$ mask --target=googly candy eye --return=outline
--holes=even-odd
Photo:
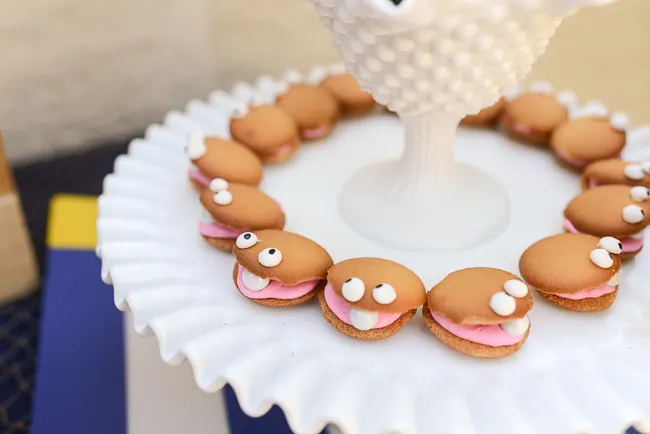
[[[188,135],[187,139],[186,150],[186,154],[190,160],[196,160],[204,156],[207,152],[207,147],[205,143],[205,138],[202,133],[193,132]]]
[[[352,277],[345,281],[342,286],[342,294],[344,299],[351,302],[357,302],[363,298],[365,291],[365,286],[364,282],[360,278]]]
[[[625,131],[630,128],[631,124],[631,120],[627,114],[620,112],[616,112],[611,115],[610,120],[610,125],[615,129],[621,131]]]
[[[276,248],[267,248],[263,250],[258,254],[258,261],[262,266],[270,268],[274,267],[280,264],[282,260],[282,254],[280,250]]]
[[[236,247],[240,249],[247,249],[257,244],[258,240],[257,236],[251,232],[247,232],[240,234],[236,240]]]
[[[209,188],[212,191],[216,193],[221,191],[228,190],[229,185],[227,181],[221,178],[215,178],[210,181]]]
[[[549,83],[547,82],[539,81],[531,84],[529,90],[534,93],[547,94],[553,94],[554,90],[553,86]]]
[[[489,305],[492,310],[498,315],[503,316],[508,316],[514,313],[516,308],[516,302],[514,298],[504,292],[499,292],[494,294],[491,298]]]
[[[373,288],[373,298],[376,302],[380,304],[385,305],[392,303],[397,297],[396,291],[392,285],[385,283],[381,283]]]
[[[623,210],[622,216],[624,221],[630,224],[634,224],[639,223],[643,221],[645,216],[642,208],[636,205],[627,205]]]
[[[635,181],[642,180],[644,177],[644,171],[641,165],[635,164],[629,164],[624,169],[624,174],[626,178]]]
[[[647,200],[650,199],[650,189],[647,188],[642,186],[636,186],[632,188],[631,189],[630,194],[632,199],[637,202],[642,202]]]
[[[225,190],[221,190],[216,193],[213,197],[213,201],[215,204],[223,206],[228,205],[232,202],[233,198],[231,193],[229,191]]]
[[[644,173],[649,174],[650,174],[650,162],[642,162],[641,165],[641,167]]]
[[[504,289],[507,294],[513,297],[518,298],[524,298],[528,293],[528,286],[523,282],[519,280],[515,279],[511,279],[504,283]]]
[[[622,242],[613,237],[604,237],[599,240],[598,246],[603,249],[604,249],[610,253],[619,255],[622,252],[623,248]]]
[[[611,268],[614,262],[613,259],[607,250],[600,248],[598,249],[594,249],[590,254],[590,258],[593,263],[599,267],[605,269]]]

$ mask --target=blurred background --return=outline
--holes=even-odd
[[[101,291],[107,298],[99,304],[118,326],[121,320],[111,302],[110,288],[100,288],[98,261],[92,253],[92,242],[73,244],[74,249],[82,245],[84,263],[52,261],[52,247],[45,244],[51,197],[61,192],[96,196],[101,192],[102,178],[112,170],[113,160],[125,151],[129,140],[142,135],[148,124],[160,122],[169,110],[182,109],[191,98],[204,98],[214,89],[231,87],[238,81],[251,81],[263,74],[279,76],[288,66],[303,69],[338,59],[309,2],[299,0],[83,0],[0,0],[0,124],[7,162],[14,167],[13,177],[9,176],[0,150],[0,269],[0,434],[27,433],[30,425],[42,296],[65,298],[74,285],[89,285],[81,289]],[[648,53],[650,0],[622,0],[611,7],[583,10],[565,21],[531,75],[530,80],[548,80],[558,89],[571,88],[583,99],[599,99],[612,109],[629,112],[634,124],[650,124],[650,57]],[[20,290],[3,297],[3,283],[7,283],[8,270],[22,270]],[[46,260],[60,265],[59,275],[76,276],[78,282],[52,277],[56,274],[51,265],[43,277]],[[80,206],[74,199],[72,209],[87,209],[88,221],[75,227],[87,225],[94,231],[92,204]],[[34,434],[75,433],[64,426],[62,431],[44,430]],[[161,364],[155,345],[150,348],[152,360]],[[142,362],[143,372],[149,371],[151,362]],[[151,406],[149,416],[159,410]]]
[[[5,135],[8,157],[13,162],[19,162],[74,148],[97,146],[107,139],[124,138],[140,134],[147,125],[160,120],[169,109],[182,107],[191,98],[204,97],[214,88],[228,88],[238,80],[251,80],[261,74],[279,74],[289,66],[304,68],[337,59],[326,31],[321,27],[309,2],[298,0],[115,0],[110,2],[67,0],[31,0],[28,4],[15,0],[0,0],[0,50],[3,65],[0,69],[0,127]],[[599,98],[615,109],[624,108],[636,122],[648,121],[649,112],[644,113],[644,102],[650,98],[650,63],[646,45],[650,38],[650,3],[646,0],[624,0],[610,7],[585,10],[567,20],[552,41],[548,52],[535,67],[532,77],[549,80],[558,87],[573,88],[582,98]]]

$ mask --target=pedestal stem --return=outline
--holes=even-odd
[[[344,187],[339,197],[339,209],[343,218],[358,232],[392,247],[413,250],[442,249],[446,250],[467,249],[482,243],[500,234],[508,224],[509,202],[505,189],[488,174],[479,169],[454,161],[453,145],[459,119],[446,116],[437,116],[430,113],[403,118],[405,139],[403,155],[397,160],[381,163],[362,169],[351,178]]]
[[[459,120],[453,117],[433,115],[426,113],[420,115],[404,117],[402,119],[405,131],[404,151],[399,163],[404,173],[408,174],[408,184],[416,187],[422,183],[434,182],[442,186],[448,183],[453,166],[453,144]]]

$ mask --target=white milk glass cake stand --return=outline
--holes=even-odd
[[[233,386],[243,410],[252,417],[264,414],[275,403],[284,410],[291,428],[298,433],[315,433],[330,423],[348,434],[428,433],[435,434],[544,434],[621,433],[632,424],[644,432],[650,417],[650,250],[646,250],[624,266],[619,297],[611,309],[588,315],[559,310],[538,299],[530,315],[532,331],[521,351],[500,361],[469,358],[444,347],[427,329],[420,314],[393,338],[374,342],[357,341],[337,332],[325,321],[316,302],[286,310],[262,307],[241,296],[232,283],[233,256],[210,248],[196,230],[203,211],[187,177],[190,164],[184,152],[189,133],[229,137],[228,126],[233,107],[241,105],[240,95],[262,95],[271,78],[265,76],[254,86],[240,84],[230,93],[216,92],[204,101],[194,100],[182,111],[169,112],[162,124],[149,126],[144,138],[132,141],[127,155],[119,157],[99,199],[98,248],[104,280],[113,282],[116,307],[133,312],[135,331],[157,336],[162,358],[169,364],[191,363],[198,388],[215,393],[227,382]],[[294,158],[282,165],[266,167],[261,189],[281,202],[287,216],[287,230],[303,234],[323,245],[337,262],[351,257],[372,256],[396,260],[417,272],[429,289],[452,271],[473,266],[497,267],[517,273],[519,256],[532,242],[562,231],[562,208],[581,190],[578,176],[559,167],[548,151],[513,142],[496,131],[450,127],[461,115],[495,99],[524,73],[494,85],[498,90],[473,89],[472,97],[455,100],[452,84],[443,100],[412,101],[389,92],[384,101],[403,118],[379,111],[363,118],[342,121],[327,140],[306,144]],[[623,159],[650,159],[650,127],[629,128]],[[572,114],[607,111],[598,101],[569,104]],[[500,4],[518,13],[546,2],[504,0]],[[428,104],[443,110],[450,104],[449,114],[435,117],[419,110]],[[337,6],[357,3],[320,0],[319,13]],[[472,186],[503,207],[490,207],[470,190]],[[453,5],[473,4],[475,10],[498,2],[458,0]],[[513,61],[531,63],[543,48],[540,42],[527,58]],[[543,21],[547,39],[559,20]],[[348,67],[362,76],[364,71],[346,58]],[[408,13],[394,22],[409,27]],[[440,191],[430,188],[434,181],[445,187]],[[432,212],[431,203],[446,205]],[[551,15],[560,17],[566,12],[559,9]],[[364,8],[380,5],[366,0]],[[449,66],[449,78],[458,71]],[[429,228],[441,224],[445,231]],[[427,1],[434,6],[445,2]]]

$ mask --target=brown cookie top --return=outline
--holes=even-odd
[[[541,292],[552,294],[571,294],[598,287],[606,283],[620,271],[621,263],[618,254],[610,253],[600,247],[600,238],[584,234],[565,233],[545,238],[531,245],[521,256],[519,264],[520,273],[527,283]],[[592,258],[596,249],[601,255],[611,257],[611,266],[605,267],[607,263],[599,265]]]
[[[207,188],[202,190],[200,194],[200,201],[202,205],[217,223],[236,230],[252,231],[262,229],[283,229],[285,222],[285,215],[278,203],[273,199],[255,187],[244,184],[228,183],[224,193],[220,188],[218,193]]]
[[[568,110],[558,102],[555,96],[546,94],[532,93],[524,93],[506,104],[503,115],[507,118],[509,122],[524,125],[530,128],[533,132],[542,133],[549,133],[568,119]]]
[[[617,158],[597,161],[586,167],[582,174],[582,183],[584,188],[589,188],[592,181],[599,185],[603,185],[618,184],[632,186],[640,185],[650,188],[650,162],[633,162],[621,160]]]
[[[350,73],[338,75],[329,75],[321,82],[320,86],[327,90],[337,99],[344,114],[351,115],[357,115],[365,113],[371,110],[375,105],[375,100],[371,94],[361,89],[359,84],[355,77]]]
[[[286,112],[293,117],[301,130],[308,129],[314,129],[329,126],[333,126],[338,120],[340,113],[339,104],[335,97],[328,91],[323,88],[309,84],[303,83],[292,84],[286,92],[278,98],[276,104]]]
[[[637,201],[633,199],[633,187],[622,185],[604,185],[583,192],[572,200],[564,210],[564,215],[572,224],[580,232],[600,237],[607,236],[622,238],[637,234],[650,224],[650,200]]]
[[[256,276],[278,281],[287,286],[292,286],[306,281],[317,280],[324,280],[327,275],[327,271],[333,264],[332,259],[326,250],[318,244],[310,239],[294,233],[278,230],[263,230],[244,233],[239,236],[233,251],[238,263]]]
[[[608,118],[596,117],[583,117],[566,121],[554,130],[550,139],[550,145],[554,151],[574,160],[586,163],[618,156],[626,144],[626,132],[613,127]]]
[[[506,101],[504,98],[500,98],[496,103],[491,106],[482,109],[481,111],[474,115],[467,115],[461,122],[462,125],[473,126],[488,126],[494,124],[502,113],[506,105]]]
[[[345,300],[350,306],[372,312],[389,313],[402,313],[421,306],[425,300],[425,288],[420,278],[408,268],[398,263],[389,260],[377,258],[354,258],[337,263],[328,271],[327,278],[335,293]]]
[[[509,272],[492,268],[479,267],[460,270],[448,275],[428,292],[427,301],[429,308],[434,312],[443,316],[453,323],[459,325],[482,324],[501,324],[514,319],[523,318],[532,309],[534,302],[531,292],[520,278]]]
[[[251,107],[246,115],[240,118],[233,118],[230,123],[230,132],[233,139],[250,148],[259,155],[272,155],[283,146],[299,142],[299,131],[298,126],[294,118],[282,109],[274,105],[261,105],[263,106]]]
[[[262,176],[262,162],[256,154],[245,146],[237,142],[213,137],[204,137],[193,135],[188,139],[187,151],[188,156],[193,164],[201,173],[209,178],[221,178],[231,182],[240,183],[256,186],[260,183]]]

